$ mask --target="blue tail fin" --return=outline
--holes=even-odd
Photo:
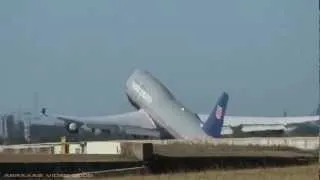
[[[224,121],[224,117],[226,110],[229,98],[228,94],[225,92],[223,92],[216,105],[206,121],[202,124],[202,128],[206,133],[208,135],[214,137],[221,137],[221,133]]]

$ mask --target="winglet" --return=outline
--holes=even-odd
[[[216,137],[221,137],[221,133],[224,121],[224,116],[226,111],[229,98],[229,95],[225,92],[223,92],[213,110],[206,121],[202,124],[202,128],[209,136]]]

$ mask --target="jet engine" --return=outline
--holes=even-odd
[[[92,129],[92,133],[94,133],[94,135],[99,135],[103,132],[102,131],[101,129],[93,128]]]
[[[79,132],[79,128],[77,124],[73,122],[72,123],[68,123],[65,125],[68,132],[71,133],[78,133]]]
[[[104,133],[108,135],[111,135],[111,130],[106,129],[102,131],[104,132]]]

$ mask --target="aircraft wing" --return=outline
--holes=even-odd
[[[152,120],[144,110],[140,109],[142,110],[137,111],[129,112],[121,114],[105,116],[82,117],[70,116],[56,115],[52,115],[57,119],[63,121],[67,123],[75,123],[81,126],[81,125],[85,125],[90,128],[98,128],[103,129],[104,127],[117,126],[127,126],[141,128],[151,129],[155,129],[157,127],[156,126]],[[43,114],[47,116],[44,109],[42,114]]]

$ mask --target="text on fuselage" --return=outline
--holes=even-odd
[[[141,97],[145,100],[150,104],[152,102],[152,98],[145,90],[141,88],[139,84],[137,84],[134,80],[132,83],[132,88],[135,89],[133,90],[137,92],[140,97]]]

